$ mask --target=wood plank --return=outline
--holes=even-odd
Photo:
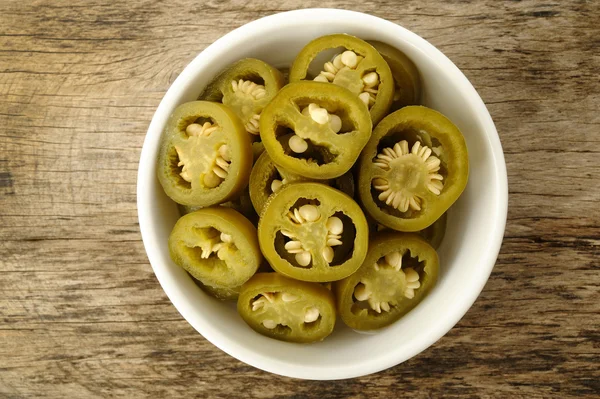
[[[596,397],[600,396],[600,187],[598,183],[600,143],[600,81],[600,6],[588,1],[539,2],[535,1],[368,1],[209,2],[132,0],[127,2],[42,0],[28,2],[8,0],[0,3],[0,275],[0,397],[191,397],[328,398],[416,397],[499,398]],[[229,31],[259,17],[286,10],[308,7],[350,8],[380,16],[407,27],[436,45],[462,69],[487,103],[505,148],[509,180],[509,218],[500,257],[484,292],[461,322],[436,344],[408,362],[378,374],[348,381],[306,382],[266,374],[229,357],[201,337],[181,317],[163,293],[150,268],[140,239],[135,200],[137,163],[147,126],[162,96],[187,63],[206,46]]]

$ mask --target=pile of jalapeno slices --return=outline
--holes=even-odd
[[[405,54],[390,45],[375,41],[367,42],[344,33],[319,37],[303,47],[289,69],[289,83],[278,69],[258,59],[242,59],[221,72],[194,101],[179,105],[169,118],[163,133],[158,159],[158,178],[166,194],[178,204],[182,215],[173,228],[168,244],[172,261],[187,271],[207,294],[223,300],[237,300],[238,313],[251,328],[268,337],[291,342],[320,342],[332,332],[338,315],[353,330],[374,330],[390,325],[420,303],[436,284],[439,268],[437,251],[446,230],[446,212],[462,193],[468,180],[468,155],[464,139],[458,128],[445,116],[420,104],[421,82],[417,68]]]

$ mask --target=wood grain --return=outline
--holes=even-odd
[[[600,394],[600,112],[600,7],[596,1],[362,1],[145,1],[3,1],[0,7],[0,398],[44,397],[49,398],[149,397],[366,398],[380,397],[541,398],[596,397]],[[497,265],[482,295],[460,323],[432,347],[406,363],[369,377],[337,382],[306,382],[266,374],[227,356],[196,333],[170,304],[152,273],[141,242],[135,204],[136,169],[145,132],[156,106],[177,75],[196,54],[223,34],[258,17],[289,9],[311,7],[348,8],[381,16],[415,31],[438,47],[462,69],[486,102],[498,129],[506,155],[510,188],[509,217],[504,241]]]

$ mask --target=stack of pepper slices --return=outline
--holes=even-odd
[[[353,330],[375,330],[392,324],[413,308],[430,292],[437,279],[439,264],[436,251],[445,233],[446,212],[462,193],[468,180],[468,156],[464,139],[458,128],[441,113],[419,105],[421,92],[419,72],[407,55],[384,43],[363,40],[343,33],[316,38],[302,49],[289,70],[289,84],[281,71],[258,59],[244,59],[235,63],[214,79],[196,101],[182,104],[172,113],[164,131],[158,162],[158,177],[167,195],[178,203],[182,214],[168,239],[172,260],[187,271],[205,292],[221,300],[237,300],[238,313],[251,328],[267,337],[294,342],[321,341],[333,331],[337,314]]]

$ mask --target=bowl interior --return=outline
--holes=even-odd
[[[506,179],[501,147],[490,116],[478,95],[465,77],[445,56],[424,40],[399,26],[372,16],[340,10],[303,10],[267,17],[244,26],[225,36],[205,50],[185,69],[164,98],[150,126],[143,149],[138,182],[138,201],[141,230],[150,261],[166,293],[185,318],[203,335],[221,349],[247,363],[271,372],[300,378],[333,379],[358,376],[378,371],[399,363],[417,354],[445,334],[466,312],[482,289],[495,262],[504,229],[506,214]],[[446,235],[439,252],[441,267],[438,285],[420,305],[392,326],[376,333],[368,334],[354,332],[339,322],[334,333],[323,342],[307,345],[290,344],[269,339],[252,331],[237,314],[234,305],[218,301],[204,294],[184,271],[170,260],[167,245],[168,236],[178,217],[176,205],[165,195],[156,178],[156,157],[161,130],[169,114],[178,104],[196,99],[204,86],[221,70],[234,61],[246,57],[258,58],[278,67],[288,67],[297,53],[309,40],[322,35],[342,32],[352,34],[365,39],[375,39],[386,42],[404,51],[416,64],[423,76],[424,104],[445,114],[462,130],[468,144],[471,174],[464,194],[450,210]]]

